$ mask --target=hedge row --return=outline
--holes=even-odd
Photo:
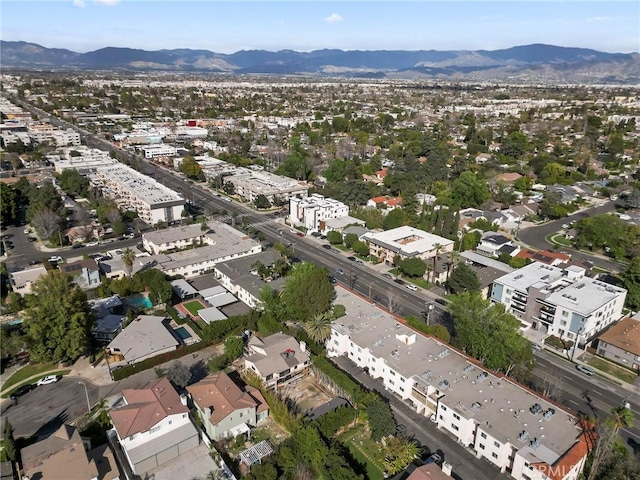
[[[333,380],[335,384],[349,394],[354,403],[358,403],[363,399],[367,392],[347,374],[335,367],[324,357],[316,356],[313,360],[313,365],[319,370]]]

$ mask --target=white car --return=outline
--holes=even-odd
[[[37,383],[38,386],[46,385],[56,383],[60,380],[61,376],[57,375],[49,375],[51,376],[46,376],[40,379]]]
[[[50,262],[60,262],[64,259],[60,256],[54,256],[56,255],[52,256],[49,259]]]
[[[415,285],[411,284],[407,284],[406,287],[408,289],[412,291],[417,291],[418,289]]]
[[[30,232],[30,230],[28,229],[26,229],[22,232],[25,234],[29,234]]]
[[[99,242],[90,242],[86,244],[86,247],[91,247],[100,245],[99,244]]]

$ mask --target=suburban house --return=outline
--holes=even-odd
[[[368,200],[366,206],[372,208],[377,208],[381,209],[392,210],[402,205],[403,201],[402,197],[377,196],[379,197],[374,197]]]
[[[179,456],[198,446],[199,442],[198,432],[189,419],[186,397],[180,397],[166,377],[150,382],[146,387],[139,389],[126,389],[122,391],[124,405],[108,412],[114,428],[108,432],[111,436],[116,435],[119,443],[134,473],[141,476],[146,472]]]
[[[200,415],[205,431],[210,439],[215,440],[232,437],[249,432],[249,426],[255,426],[268,416],[269,408],[261,393],[255,388],[248,386],[240,389],[226,373],[220,372],[208,376],[198,382],[187,387],[191,398]]]
[[[607,326],[621,318],[627,290],[601,281],[586,277],[584,268],[573,266],[561,268],[534,262],[495,280],[492,287],[491,300],[504,305],[526,328],[530,327],[582,345],[594,337]]]
[[[385,389],[391,391],[425,417],[471,450],[478,458],[482,458],[517,480],[552,478],[556,480],[577,480],[585,464],[590,444],[579,419],[568,411],[506,377],[484,369],[475,361],[434,337],[425,335],[398,322],[394,317],[345,289],[337,287],[340,303],[346,306],[346,315],[332,322],[330,337],[326,343],[328,357],[344,356],[371,376],[381,380]],[[553,471],[560,474],[551,476]]]
[[[465,259],[465,263],[476,273],[480,282],[480,291],[484,298],[489,298],[493,282],[507,273],[515,272],[515,269],[500,261],[471,251],[464,251],[460,253],[460,257]]]
[[[112,364],[122,362],[129,364],[140,362],[148,358],[175,350],[180,343],[171,332],[168,320],[160,316],[141,315],[136,318],[119,333],[107,346],[108,353],[115,358],[110,360]]]
[[[536,251],[525,248],[519,251],[514,257],[528,259],[532,261],[538,262],[553,266],[558,266],[567,263],[571,258],[570,256],[562,253],[543,250],[544,251]]]
[[[279,387],[298,380],[307,374],[310,363],[310,357],[306,350],[306,345],[303,341],[299,343],[292,337],[282,333],[277,333],[261,339],[254,335],[247,344],[248,353],[244,355],[244,369],[252,372],[259,376],[268,388],[277,390]]]
[[[23,295],[32,293],[32,286],[40,277],[46,275],[47,271],[44,266],[38,266],[36,267],[16,272],[10,272],[9,279],[12,290],[18,294]]]
[[[75,262],[62,264],[58,266],[59,270],[64,274],[72,276],[75,283],[82,289],[91,289],[96,288],[101,284],[100,275],[100,271],[97,262],[93,259],[87,259],[85,260],[80,260]]]
[[[107,343],[111,341],[121,332],[122,324],[126,318],[124,314],[123,304],[118,295],[112,295],[111,297],[89,300],[89,303],[95,316],[96,320],[91,332],[94,338],[99,342],[103,342]]]
[[[452,470],[451,466],[445,462],[441,468],[435,463],[430,463],[419,466],[412,464],[411,463],[405,472],[394,479],[403,480],[453,480],[453,478],[450,474]]]
[[[519,246],[513,244],[512,240],[500,234],[493,232],[485,232],[482,236],[480,243],[476,248],[476,251],[481,254],[488,256],[494,256],[496,257],[503,253],[507,253],[511,256],[515,256],[519,252],[520,248]]]
[[[624,318],[598,337],[596,350],[598,355],[619,364],[623,365],[636,371],[640,371],[640,314],[637,314],[633,317],[628,317]]]
[[[62,426],[48,437],[20,450],[23,465],[24,477],[33,480],[66,480],[70,478],[77,480],[117,480],[120,474],[112,452],[106,444],[92,450],[90,440],[81,437],[77,429],[64,423]]]
[[[396,255],[403,259],[412,258],[419,258],[425,260],[433,257],[437,254],[453,251],[454,241],[408,226],[403,226],[394,229],[382,232],[368,232],[361,237],[361,240],[368,244],[371,254],[379,258],[389,265],[393,264],[393,260]]]

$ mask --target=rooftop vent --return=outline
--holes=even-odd
[[[482,372],[476,378],[480,383],[488,377],[488,373],[486,372]]]
[[[531,414],[535,415],[535,414],[539,413],[542,409],[542,408],[539,403],[535,403],[535,404],[531,406],[529,410]]]
[[[426,379],[430,379],[432,377],[432,373],[431,370],[428,370],[421,374],[422,378]]]
[[[439,358],[443,358],[447,356],[449,353],[449,349],[444,349],[446,350],[441,351],[438,355]]]
[[[544,417],[547,421],[548,420],[555,414],[555,409],[551,408],[550,408],[544,412]]]
[[[471,408],[473,411],[477,411],[481,406],[482,405],[478,402],[474,402],[471,407]]]
[[[522,442],[524,442],[529,436],[529,432],[528,432],[525,430],[523,430],[518,437],[518,440]]]
[[[535,450],[539,446],[540,442],[540,441],[537,437],[532,441],[530,443],[530,447]]]
[[[522,278],[523,278],[524,275],[522,274],[518,274],[514,276],[514,280],[518,280]]]
[[[470,373],[475,367],[473,366],[475,365],[470,365],[472,364],[468,365],[463,369],[463,372],[466,374]]]
[[[444,390],[449,387],[449,382],[446,380],[442,380],[438,385],[439,390]]]

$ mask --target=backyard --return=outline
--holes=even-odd
[[[358,426],[341,435],[338,440],[345,445],[356,460],[366,465],[367,479],[376,480],[380,480],[384,479],[384,468],[381,456],[380,448],[369,436],[363,426]]]
[[[207,307],[204,305],[198,300],[194,300],[182,304],[182,305],[189,313],[193,318],[198,317],[198,311]]]

